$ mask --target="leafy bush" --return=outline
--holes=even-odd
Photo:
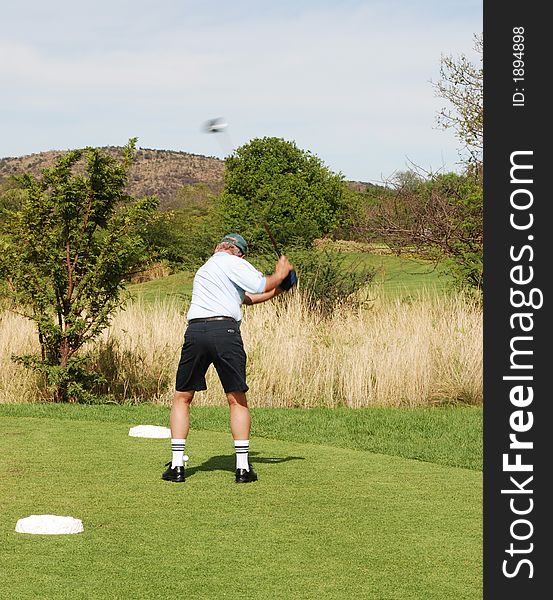
[[[287,254],[298,275],[298,287],[297,292],[303,296],[310,308],[317,311],[323,316],[327,316],[340,305],[357,301],[357,293],[372,283],[376,273],[374,269],[366,266],[359,261],[355,262],[351,261],[348,254],[323,250],[324,251],[297,249],[290,250]],[[268,273],[273,271],[275,258],[266,255],[252,260],[260,270]]]
[[[333,311],[338,305],[355,301],[355,294],[374,280],[375,270],[359,263],[349,263],[347,255],[328,251],[312,251],[302,253],[292,259],[297,266],[301,293],[305,294],[311,306],[326,315]]]

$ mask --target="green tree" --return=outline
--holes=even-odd
[[[438,122],[444,129],[453,128],[458,138],[469,152],[469,162],[480,170],[482,161],[483,139],[483,67],[472,64],[464,54],[458,57],[442,56],[440,72],[441,78],[434,86],[437,96],[448,101],[452,108],[442,108],[438,115]],[[474,49],[480,57],[480,63],[483,59],[483,40],[482,35],[474,35]]]
[[[451,173],[432,175],[424,177],[416,173],[402,173],[397,176],[387,189],[380,192],[378,202],[368,205],[364,218],[359,227],[366,239],[384,241],[393,249],[399,253],[407,248],[430,260],[446,260],[460,287],[481,288],[483,275],[483,198],[482,187],[478,179],[471,175]]]
[[[56,401],[76,401],[91,398],[89,390],[95,378],[86,368],[86,357],[78,352],[108,325],[113,312],[122,302],[122,289],[129,274],[145,260],[148,250],[142,234],[157,210],[158,202],[153,196],[135,200],[125,193],[128,170],[134,154],[135,140],[130,140],[120,161],[97,149],[89,148],[65,153],[51,168],[43,170],[40,179],[28,173],[17,178],[24,193],[23,202],[4,212],[5,226],[0,236],[0,276],[4,279],[13,309],[36,323],[41,351],[40,356],[30,355],[15,357],[19,362],[43,374]]]
[[[451,173],[437,174],[414,170],[399,173],[383,188],[368,189],[365,193],[357,224],[349,228],[355,239],[384,242],[399,253],[407,249],[427,258],[447,263],[459,286],[481,289],[483,281],[483,197],[482,174],[483,112],[483,70],[462,55],[457,59],[450,56],[441,57],[441,80],[434,85],[437,95],[450,103],[450,108],[443,108],[438,115],[438,121],[443,128],[453,128],[458,138],[470,154],[462,174]],[[475,50],[482,58],[482,36],[475,36]]]
[[[268,252],[271,247],[261,222],[266,219],[275,238],[283,246],[295,245],[309,247],[313,240],[331,232],[338,223],[343,204],[345,187],[342,175],[331,172],[318,157],[298,148],[294,143],[273,137],[257,138],[237,149],[234,154],[226,158],[225,185],[220,203],[224,227],[229,231],[237,230],[244,235],[255,252]]]

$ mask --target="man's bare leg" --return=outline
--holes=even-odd
[[[226,394],[230,409],[230,425],[232,436],[234,441],[236,456],[236,483],[246,483],[258,480],[254,471],[250,467],[248,456],[249,452],[249,441],[251,424],[251,420],[245,392],[231,392]]]
[[[182,392],[176,391],[174,395],[170,416],[171,437],[178,439],[186,439],[189,433],[190,421],[190,403],[192,402],[195,391],[186,391]]]
[[[194,396],[194,391],[186,391],[182,392],[176,391],[173,400],[170,417],[172,458],[169,469],[164,473],[162,477],[171,481],[184,482],[184,462],[186,439],[189,433],[190,421],[190,405]]]
[[[246,394],[243,392],[231,392],[226,394],[230,409],[230,426],[232,435],[234,440],[249,440],[251,421],[250,415],[247,403]]]

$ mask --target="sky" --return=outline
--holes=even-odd
[[[452,131],[438,128],[436,114],[447,102],[436,97],[432,82],[438,82],[441,56],[464,54],[476,64],[479,60],[473,49],[473,35],[482,31],[482,0],[295,0],[157,0],[96,0],[92,2],[27,0],[23,2],[3,2],[0,29],[0,157],[20,156],[53,149],[61,150],[92,146],[121,146],[135,136],[139,147],[181,151],[219,157],[257,137],[272,136],[283,138],[318,156],[332,171],[341,173],[346,179],[379,183],[415,164],[426,171],[459,170],[460,145]],[[229,125],[223,134],[207,134],[202,127],[207,120],[220,117]]]

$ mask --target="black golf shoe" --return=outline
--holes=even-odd
[[[168,481],[177,482],[177,483],[181,482],[185,482],[185,470],[184,466],[171,467],[172,462],[169,462],[164,466],[168,467],[162,475],[162,479]]]
[[[251,464],[249,464],[249,471],[245,469],[236,469],[236,474],[235,483],[247,483],[257,481],[257,475],[253,469]]]

